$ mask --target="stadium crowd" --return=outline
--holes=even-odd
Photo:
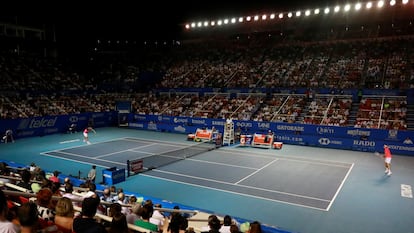
[[[74,177],[60,176],[59,172],[48,173],[33,163],[25,168],[13,168],[4,162],[0,162],[0,225],[2,229],[7,229],[9,233],[28,232],[70,233],[74,232],[79,233],[86,232],[105,233],[159,232],[157,233],[168,232],[174,233],[209,232],[231,233],[250,232],[250,227],[260,227],[260,223],[256,222],[241,224],[227,214],[224,218],[212,214],[206,219],[196,219],[202,222],[203,226],[192,225],[190,218],[198,214],[194,212],[183,212],[178,205],[171,209],[163,209],[161,203],[153,203],[151,199],[144,200],[133,195],[126,194],[122,188],[117,188],[113,185],[98,191],[95,183],[89,180],[83,180],[79,186],[75,186],[73,182]]]
[[[148,62],[139,66],[133,64],[137,57],[117,65],[105,55],[97,55],[94,67],[87,71],[77,70],[67,61],[63,62],[57,59],[33,57],[29,55],[3,52],[0,57],[0,73],[3,78],[0,114],[0,119],[10,119],[50,115],[74,114],[84,112],[114,111],[116,100],[131,100],[135,113],[146,114],[217,118],[231,117],[240,120],[269,121],[392,129],[406,129],[407,100],[402,96],[365,96],[356,110],[351,107],[358,103],[347,91],[357,88],[399,89],[403,91],[414,87],[414,78],[412,36],[377,39],[298,43],[293,42],[280,44],[270,40],[264,42],[260,38],[252,38],[247,42],[242,41],[212,42],[197,46],[192,44],[170,49],[163,59],[158,60],[158,65]],[[140,73],[155,68],[153,73],[162,74],[149,86]],[[330,89],[330,93],[319,94],[320,89]],[[202,88],[211,88],[212,91],[200,92]],[[306,89],[304,93],[297,93],[297,89]],[[227,90],[240,90],[235,94]],[[350,122],[349,117],[358,118]],[[168,57],[174,60],[167,62]]]

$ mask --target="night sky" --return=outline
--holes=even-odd
[[[326,0],[304,1],[292,0],[288,1],[272,0],[257,0],[248,2],[232,0],[188,1],[159,1],[155,0],[145,1],[79,1],[75,0],[71,1],[61,0],[63,1],[48,1],[31,5],[25,4],[16,10],[17,20],[21,23],[41,24],[54,25],[61,40],[70,38],[76,39],[76,35],[83,35],[92,38],[112,37],[127,38],[137,38],[141,37],[152,38],[173,38],[178,34],[183,31],[184,23],[193,19],[197,20],[214,19],[225,16],[229,16],[252,15],[265,12],[274,11],[282,11],[309,8],[320,6],[332,5],[341,1]],[[5,14],[13,17],[12,11]]]
[[[292,10],[331,6],[338,4],[343,4],[346,0],[315,0],[311,1],[289,0],[257,0],[251,1],[233,0],[187,1],[153,0],[145,1],[121,0],[115,1],[71,0],[27,2],[10,8],[10,10],[0,13],[0,19],[7,17],[23,25],[34,25],[47,28],[48,31],[56,31],[54,35],[58,42],[68,44],[81,44],[88,41],[107,40],[135,40],[139,41],[148,40],[183,40],[184,28],[184,24],[193,21],[201,21],[218,19],[227,16],[243,16],[274,12],[281,12]]]

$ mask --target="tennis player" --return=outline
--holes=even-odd
[[[88,131],[91,131],[96,134],[96,132],[92,126],[88,126],[87,130],[88,128]]]
[[[391,163],[392,155],[388,146],[389,145],[384,145],[384,164],[386,169],[385,172],[389,177],[392,174],[391,169]]]
[[[89,137],[88,138],[89,131],[89,127],[87,128],[85,128],[83,132],[84,139],[82,140],[88,144],[90,144]]]

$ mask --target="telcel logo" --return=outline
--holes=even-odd
[[[29,128],[35,128],[50,127],[54,127],[57,120],[57,117],[48,119],[43,118],[39,119],[38,120],[34,119],[21,122],[19,126],[20,129]]]

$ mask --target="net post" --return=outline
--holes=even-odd
[[[127,177],[130,177],[130,160],[127,160]]]

